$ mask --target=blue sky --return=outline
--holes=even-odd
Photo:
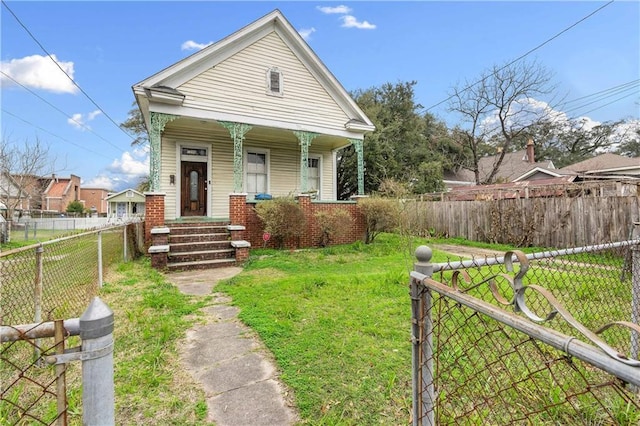
[[[110,121],[124,122],[133,100],[131,86],[177,61],[247,25],[278,7],[348,91],[415,79],[416,101],[428,108],[447,98],[449,89],[458,82],[475,79],[486,68],[515,59],[595,11],[608,2],[508,2],[504,1],[482,2],[315,2],[211,2],[127,1],[105,2],[76,1],[58,2],[7,1],[7,5],[33,35],[101,109],[103,113],[63,75],[3,4],[0,11],[1,32],[0,69],[25,87],[19,86],[1,74],[2,140],[14,143],[37,138],[50,145],[59,175],[80,175],[84,185],[120,189],[135,185],[140,175],[147,172],[145,151],[131,148],[131,139]],[[590,97],[565,105],[568,117],[586,116],[597,122],[640,118],[640,2],[615,1],[526,57],[539,62],[553,72],[558,94],[571,101],[633,81],[611,97],[604,98]],[[453,126],[460,120],[443,104],[428,110]]]

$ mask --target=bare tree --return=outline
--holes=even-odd
[[[474,171],[476,184],[493,182],[506,153],[510,151],[517,139],[523,137],[530,126],[548,119],[552,109],[546,104],[542,105],[534,99],[550,93],[554,90],[551,80],[551,73],[538,63],[522,61],[504,66],[495,66],[482,74],[475,84],[467,82],[452,89],[449,111],[460,113],[463,123],[456,133],[460,142],[468,148],[471,154],[470,168]],[[501,152],[489,173],[481,176],[478,164],[485,144],[491,144],[496,151]]]
[[[42,190],[40,178],[44,175],[51,175],[55,170],[55,160],[50,154],[49,147],[37,138],[33,141],[25,140],[21,143],[12,141],[3,136],[0,146],[0,202],[6,207],[6,217],[8,221],[12,221],[14,210],[19,209],[35,208],[40,202],[40,197]]]

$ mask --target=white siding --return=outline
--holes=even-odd
[[[177,192],[177,185],[171,185],[169,179],[169,174],[176,174],[176,153],[175,142],[167,138],[162,138],[161,161],[160,192],[166,193],[165,200],[165,219],[175,219],[176,205],[176,196],[179,196],[179,192]]]
[[[342,130],[349,118],[274,31],[260,40],[177,88],[186,96],[183,106],[288,122],[292,123],[292,128],[298,128],[297,125],[310,125]],[[272,67],[277,67],[283,74],[283,97],[267,95],[267,71]]]
[[[198,143],[205,144],[211,151],[211,162],[208,174],[211,184],[208,191],[211,202],[208,217],[229,218],[229,194],[233,192],[233,143],[229,137],[184,125],[178,119],[165,129],[162,142],[162,162],[161,191],[166,193],[165,204],[165,216],[167,220],[176,219],[176,207],[179,202],[180,193],[178,186],[169,184],[169,174],[180,174],[176,146],[180,144]],[[270,165],[269,193],[277,197],[298,195],[300,188],[300,147],[284,140],[259,140],[251,137],[251,132],[248,132],[243,145],[244,149],[257,148],[268,149]],[[313,142],[309,154],[322,155],[322,200],[334,200],[333,187],[333,165],[331,151],[313,150]]]

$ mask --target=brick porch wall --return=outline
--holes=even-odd
[[[320,235],[320,230],[315,219],[315,214],[320,211],[324,211],[328,212],[339,209],[347,211],[353,219],[353,225],[350,231],[342,235],[333,237],[330,243],[332,245],[353,243],[358,240],[364,240],[365,232],[365,226],[364,219],[357,205],[357,201],[349,202],[326,202],[312,201],[310,197],[306,195],[299,195],[298,201],[306,217],[308,230],[300,239],[299,246],[297,240],[286,240],[284,246],[289,249],[315,247],[319,247]],[[246,224],[245,239],[250,242],[252,248],[261,248],[265,246],[263,239],[263,225],[255,210],[256,202],[245,203],[244,217],[246,218]],[[272,238],[266,245],[266,247],[275,248],[275,242]]]
[[[153,193],[149,192],[144,194],[145,196],[145,245],[147,248],[152,244],[151,237],[151,228],[164,226],[165,216],[165,193]]]

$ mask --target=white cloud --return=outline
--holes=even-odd
[[[67,119],[68,124],[69,124],[80,130],[89,130],[90,128],[86,123],[94,119],[103,112],[99,110],[95,110],[86,114],[86,117],[80,113],[73,114],[71,118]]]
[[[305,28],[299,30],[298,32],[303,39],[305,40],[309,40],[310,37],[312,33],[313,33],[317,30],[313,27],[305,29]]]
[[[39,89],[49,91],[56,93],[67,93],[74,94],[79,90],[68,77],[74,78],[74,62],[63,62],[58,60],[54,54],[50,57],[38,55],[33,55],[18,59],[14,59],[0,62],[0,69],[6,74],[19,83],[31,89]],[[16,84],[12,81],[0,73],[0,81],[3,86],[11,86]],[[63,73],[59,68],[63,69],[69,77]],[[60,64],[60,68],[56,64]]]
[[[354,16],[350,15],[346,15],[341,17],[343,21],[342,27],[348,28],[367,29],[375,29],[377,25],[372,24],[367,21],[358,21]]]
[[[204,43],[198,43],[192,40],[188,40],[181,45],[181,50],[200,50],[212,44],[214,42]]]
[[[322,7],[317,5],[317,9],[326,14],[347,14],[349,13],[353,10],[347,6],[343,5],[333,7],[327,6]]]
[[[117,186],[118,179],[113,178],[105,175],[99,175],[87,181],[82,180],[82,186],[90,188],[101,188],[109,190],[114,190]]]
[[[131,152],[124,152],[119,159],[114,160],[108,168],[109,172],[119,175],[125,175],[128,180],[133,180],[146,175],[149,173],[149,158],[148,151],[143,149],[138,149]]]

